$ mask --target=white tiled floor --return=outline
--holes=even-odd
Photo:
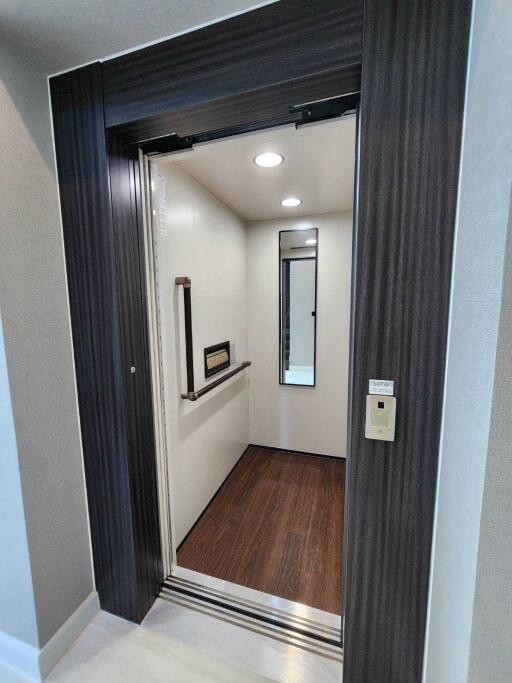
[[[259,683],[270,679],[245,671],[241,667],[211,655],[199,652],[193,647],[161,634],[150,628],[134,625],[102,612],[86,630],[48,677],[48,683],[200,683]]]
[[[48,683],[259,683],[271,681],[282,683],[341,683],[341,663],[236,625],[200,609],[195,609],[159,598],[142,625],[138,626],[103,612],[96,617],[58,664],[48,678]],[[3,683],[26,683],[26,679],[13,674],[6,679],[0,677]]]
[[[190,608],[161,598],[156,601],[142,625],[154,632],[196,647],[202,651],[237,663],[245,669],[281,683],[340,683],[342,679],[342,664],[339,662],[243,627],[209,614],[207,607]]]

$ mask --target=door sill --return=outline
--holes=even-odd
[[[341,617],[331,613],[219,579],[181,567],[174,567],[172,573],[163,583],[162,594],[172,592],[179,595],[185,600],[206,603],[213,609],[224,615],[229,612],[236,616],[241,625],[254,624],[274,637],[278,634],[289,639],[291,644],[312,647],[320,654],[342,659],[341,638]]]

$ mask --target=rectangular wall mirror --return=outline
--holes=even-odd
[[[317,275],[318,228],[279,231],[280,301],[280,383],[286,385],[315,386],[316,336],[316,297]]]

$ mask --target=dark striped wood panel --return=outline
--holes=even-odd
[[[112,135],[108,135],[108,149],[112,202],[113,229],[118,282],[119,320],[122,343],[123,370],[129,473],[132,484],[133,526],[137,576],[139,620],[143,619],[159,592],[163,574],[159,530],[157,479],[152,400],[150,386],[149,351],[144,270],[144,243],[142,205],[138,153],[137,147],[125,145]]]
[[[189,109],[191,116],[197,117],[202,104],[212,107],[209,124],[218,128],[219,110],[214,118],[215,102],[225,109],[226,105],[252,109],[243,122],[263,120],[266,112],[276,113],[270,99],[278,88],[284,93],[291,88],[287,105],[300,104],[309,98],[330,97],[359,89],[362,46],[363,0],[281,0],[275,3],[103,63],[106,125],[133,140],[176,132],[173,124],[175,115],[183,128]],[[309,86],[300,87],[303,80],[313,77],[323,84],[309,93]],[[234,98],[234,102],[226,102],[226,98]]]
[[[268,127],[292,122],[296,119],[289,111],[290,106],[312,101],[327,99],[333,96],[359,92],[361,76],[360,63],[349,69],[336,70],[317,76],[308,77],[298,81],[283,83],[187,108],[175,110],[159,115],[145,118],[114,127],[110,130],[127,142],[134,142],[168,134],[171,130],[182,137],[199,134],[207,131],[216,131],[245,126],[249,121],[256,128]]]
[[[433,503],[439,433],[449,285],[470,0],[390,2],[366,1],[362,102],[358,239],[354,332],[351,464],[350,468],[345,680],[351,682],[419,681],[424,634]],[[51,80],[51,84],[80,406],[97,583],[104,608],[138,620],[139,614],[136,555],[141,549],[131,522],[146,488],[131,475],[145,470],[132,468],[124,419],[125,403],[117,302],[104,128],[100,67],[93,65]],[[346,0],[284,0],[280,3],[104,64],[107,124],[117,130],[134,126],[132,135],[163,135],[170,125],[213,127],[250,110],[248,96],[272,118],[274,94],[281,113],[287,97],[283,83],[300,98],[303,79],[314,79],[315,99],[342,81],[347,89],[358,76],[361,47],[361,2]],[[390,445],[364,440],[364,397],[369,377],[395,378],[398,398],[397,442]],[[209,106],[212,123],[200,109]],[[140,127],[152,118],[153,128]]]
[[[411,0],[407,2],[366,0],[360,130],[359,193],[353,351],[353,374],[350,459],[348,470],[348,516],[345,596],[346,612],[344,679],[347,683],[415,683],[421,680],[445,361],[452,255],[471,0]],[[364,439],[365,403],[369,378],[394,379],[397,399],[396,441],[392,444]]]
[[[118,307],[113,234],[102,100],[101,67],[95,64],[50,80],[55,138],[77,384],[96,585],[102,609],[136,621],[139,616],[132,504],[126,433],[121,342],[118,320]]]
[[[160,573],[155,561],[156,539],[148,506],[153,495],[153,462],[144,468],[141,453],[152,459],[152,444],[147,440],[151,410],[142,408],[140,402],[149,401],[149,380],[143,327],[138,326],[145,315],[143,296],[131,297],[129,269],[134,265],[135,247],[126,235],[116,234],[117,273],[114,264],[113,229],[134,224],[138,198],[133,205],[134,174],[131,189],[125,183],[127,160],[122,149],[112,142],[113,201],[111,206],[104,130],[108,126],[131,142],[168,133],[170,125],[183,134],[251,122],[282,121],[289,105],[349,93],[359,89],[362,39],[362,0],[283,0],[277,4],[105,63],[102,67],[97,64],[51,79],[51,89],[70,290],[71,308],[97,586],[103,608],[137,621],[151,598],[151,580]],[[138,342],[124,338],[132,322],[140,333]],[[135,381],[125,375],[135,355],[138,363]],[[133,432],[132,416],[140,420],[141,433]],[[136,388],[137,400],[129,394],[130,388]],[[151,534],[142,533],[151,526]]]

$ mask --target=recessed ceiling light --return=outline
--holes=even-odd
[[[309,239],[305,240],[305,244],[308,245],[316,245],[317,241],[318,240],[311,238],[313,239]]]
[[[286,198],[281,201],[281,205],[285,207],[296,207],[300,205],[302,203],[301,200],[295,197],[290,197]]]
[[[283,163],[284,157],[280,154],[272,152],[266,152],[256,155],[254,158],[254,163],[258,166],[266,168],[269,168],[277,166]]]

